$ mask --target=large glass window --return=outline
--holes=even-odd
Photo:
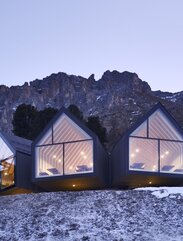
[[[79,174],[84,173],[93,172],[93,141],[89,135],[85,132],[75,123],[67,116],[63,114],[50,129],[43,137],[38,143],[36,149],[36,176],[39,177],[54,176],[75,174]]]
[[[57,121],[53,126],[54,139],[54,143],[67,142],[71,141],[76,141],[88,139],[91,139],[89,135],[85,132],[68,117],[64,114],[57,120]]]
[[[130,166],[130,170],[146,171],[155,172],[158,170],[158,141],[154,140],[140,138],[136,138],[130,137]]]
[[[146,121],[143,123],[134,131],[133,132],[131,135],[133,136],[146,137],[147,137],[147,121]]]
[[[160,172],[178,174],[183,174],[183,135],[176,128],[167,117],[161,110],[157,110],[149,117],[148,121],[146,121],[137,128],[131,135],[132,137],[129,138],[129,170],[141,171]]]
[[[1,160],[0,165],[0,172],[1,180],[0,189],[3,189],[8,187],[14,185],[14,157],[12,157],[14,156],[10,157],[4,160]]]
[[[183,141],[183,137],[172,124],[170,121],[161,110],[157,110],[150,116],[149,121],[149,137],[162,139],[175,140],[179,140]]]
[[[83,142],[71,143],[65,144],[65,149],[64,164],[64,168],[65,174],[76,174],[89,172],[93,172],[93,141],[85,141]]]
[[[37,170],[38,171],[37,176],[46,176],[59,175],[63,175],[63,145],[61,144],[59,145],[52,145],[37,147],[36,150],[36,159],[40,161],[36,162],[38,163]]]
[[[14,154],[10,149],[8,146],[0,136],[0,188],[1,190],[13,185],[14,185],[14,167],[15,163],[14,162],[15,158]]]
[[[52,144],[52,130],[51,129],[49,130],[48,131],[39,142],[38,145],[41,145]]]
[[[165,141],[161,141],[160,144],[160,164],[161,164],[160,168],[161,172],[167,172],[182,173],[183,175],[183,143],[179,142]]]

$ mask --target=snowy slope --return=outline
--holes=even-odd
[[[97,191],[69,192],[46,193],[8,196],[0,196],[0,241],[21,240],[46,240],[54,241],[61,240],[121,240],[130,241],[135,240],[139,241],[152,240],[161,241],[178,240],[183,240],[183,197],[180,193],[171,194],[161,198],[152,195],[156,190],[135,190],[121,191],[117,190]]]

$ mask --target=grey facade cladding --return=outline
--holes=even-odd
[[[31,155],[31,147],[32,141],[28,140],[24,138],[13,135],[8,134],[3,132],[1,132],[2,136],[4,136],[4,138],[8,141],[9,145],[11,145],[14,150]]]
[[[15,186],[21,188],[25,189],[34,190],[34,186],[32,182],[32,162],[31,164],[32,158],[30,154],[29,156],[29,154],[17,151],[16,154],[16,171]]]

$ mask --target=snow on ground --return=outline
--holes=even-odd
[[[153,192],[151,194],[156,196],[158,198],[163,198],[169,196],[171,198],[176,198],[176,195],[174,194],[179,194],[183,196],[183,187],[143,187],[145,188],[140,188],[134,189],[139,191],[140,190],[149,191]]]
[[[130,241],[175,241],[179,241],[183,240],[183,230],[182,226],[183,220],[183,196],[179,194],[175,193],[173,198],[166,196],[162,198],[158,198],[150,193],[156,190],[105,190],[101,191],[60,192],[50,193],[46,193],[6,196],[0,196],[0,241],[14,241],[18,240],[23,241],[29,240],[32,241],[36,240],[41,241],[63,241],[91,240]]]

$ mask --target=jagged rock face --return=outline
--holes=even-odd
[[[1,130],[8,132],[11,132],[12,128],[12,124],[11,124],[13,113],[19,105],[23,103],[33,105],[40,109],[47,107],[59,108],[64,105],[66,108],[71,104],[75,104],[81,109],[86,117],[92,115],[99,115],[104,125],[107,129],[109,142],[108,147],[109,151],[119,135],[120,135],[143,114],[147,111],[156,103],[160,101],[167,107],[183,127],[183,115],[181,114],[181,110],[183,103],[183,92],[173,94],[159,91],[153,92],[147,82],[142,81],[137,74],[128,72],[119,73],[118,71],[106,71],[100,80],[96,81],[93,74],[87,79],[80,76],[68,75],[64,73],[53,74],[41,80],[36,79],[36,80],[29,83],[26,82],[23,86],[13,86],[9,88],[4,85],[0,86],[0,116],[1,120],[0,125]]]

